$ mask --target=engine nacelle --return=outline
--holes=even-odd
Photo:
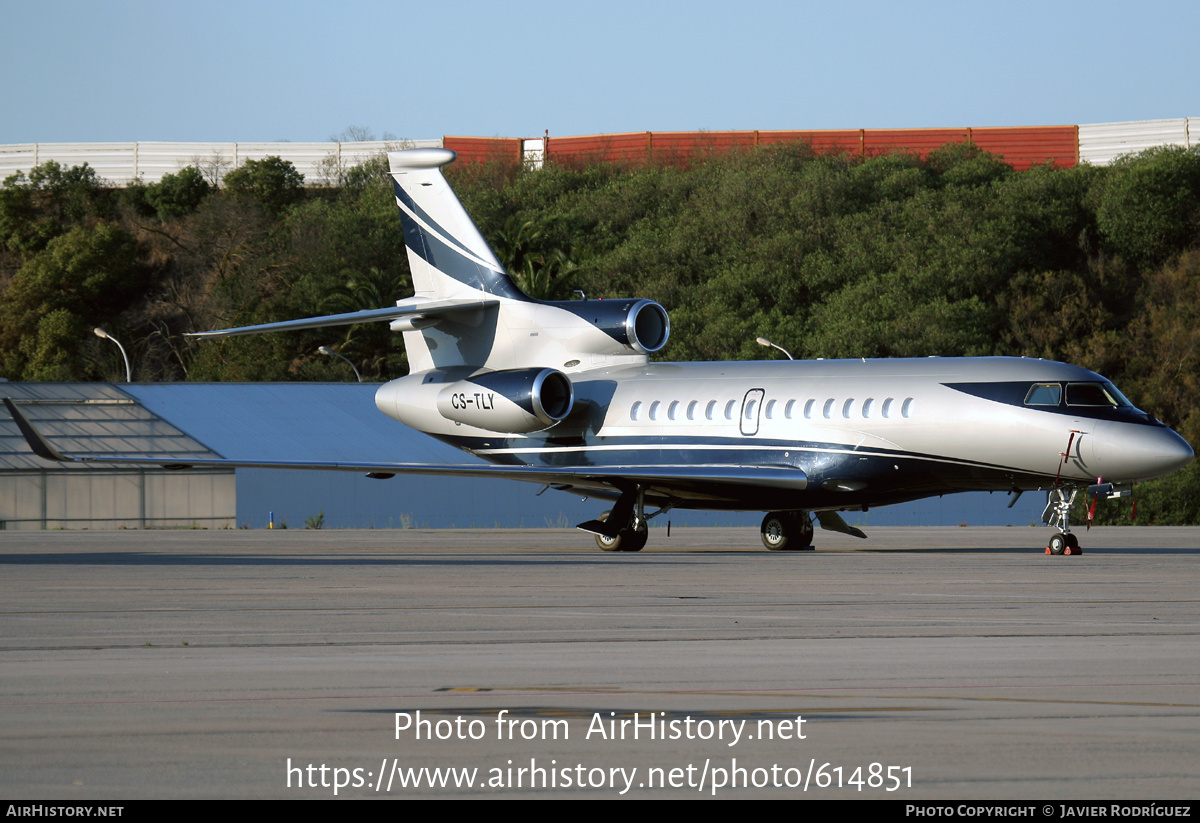
[[[566,310],[587,321],[631,351],[640,354],[650,354],[659,350],[667,343],[670,331],[669,317],[664,307],[650,299],[592,299],[587,300],[555,302],[551,304]]]
[[[490,372],[449,384],[438,393],[436,404],[438,412],[447,419],[491,431],[511,433],[531,433],[549,428],[570,414],[573,407],[573,387],[566,374],[550,368],[530,368]]]

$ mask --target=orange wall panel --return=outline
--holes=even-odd
[[[898,151],[912,152],[924,157],[945,144],[972,141],[980,148],[1000,156],[1019,171],[1047,161],[1059,166],[1074,166],[1078,161],[1078,128],[1074,126],[1045,127],[756,131],[638,132],[549,138],[546,155],[553,160],[575,164],[604,163],[639,164],[651,161],[682,166],[695,156],[743,147],[804,141],[817,152],[872,155]],[[446,137],[443,144],[459,153],[460,159],[467,162],[485,162],[501,159],[516,162],[521,160],[522,140],[513,138]]]
[[[485,163],[499,160],[513,162],[520,162],[522,158],[522,140],[515,138],[490,138],[446,136],[443,140],[443,147],[457,152],[459,162],[468,163]]]
[[[863,145],[865,154],[883,154],[894,151],[911,151],[923,155],[948,143],[961,143],[968,139],[969,129],[960,129],[864,129]]]
[[[758,145],[766,145],[802,141],[809,143],[815,151],[822,153],[845,153],[858,154],[861,150],[862,130],[799,130],[795,131],[758,131]]]
[[[1074,126],[994,128],[971,128],[971,138],[978,147],[992,153],[1002,156],[1004,160],[1018,170],[1028,169],[1032,165],[1051,162],[1056,166],[1065,167],[1074,166],[1078,161],[1078,128]]]
[[[570,137],[551,137],[549,144],[549,157],[562,162],[586,163],[591,162],[644,162],[648,153],[649,132],[638,132],[633,133],[602,135],[593,135]]]

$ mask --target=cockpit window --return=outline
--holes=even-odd
[[[1062,389],[1059,383],[1038,383],[1031,387],[1024,401],[1025,405],[1046,406],[1057,406],[1060,401]]]
[[[1072,406],[1113,407],[1128,406],[1133,405],[1110,383],[1067,383],[1067,405]]]
[[[1110,382],[1106,381],[1103,385],[1104,389],[1109,395],[1115,399],[1117,406],[1124,407],[1134,408],[1134,404],[1127,398]]]

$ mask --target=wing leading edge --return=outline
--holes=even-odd
[[[185,336],[203,339],[210,338],[240,336],[262,333],[398,320],[404,317],[416,322],[421,319],[440,319],[463,313],[475,311],[495,305],[500,301],[484,298],[451,298],[435,300],[408,298],[391,307],[307,318],[203,332],[186,333]]]
[[[505,479],[593,491],[622,492],[639,485],[673,496],[720,499],[744,496],[750,488],[765,488],[783,491],[803,491],[807,486],[807,477],[802,470],[788,466],[749,466],[729,464],[698,464],[561,467],[497,465],[433,464],[378,462],[324,462],[235,460],[219,458],[168,458],[139,455],[125,456],[62,453],[51,445],[8,397],[3,402],[33,452],[45,460],[110,465],[155,465],[170,469],[183,469],[195,467],[254,468],[361,472],[380,479],[399,474]]]

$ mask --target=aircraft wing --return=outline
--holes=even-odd
[[[440,318],[466,312],[476,311],[499,303],[494,299],[460,299],[452,298],[436,300],[432,299],[408,298],[391,307],[247,326],[201,332],[188,333],[184,336],[200,338],[230,337],[262,333],[396,320],[402,318]]]
[[[342,471],[364,473],[380,479],[398,474],[431,475],[507,479],[584,490],[618,492],[640,485],[674,495],[718,499],[730,495],[744,494],[747,487],[800,491],[807,487],[807,477],[802,470],[788,466],[764,466],[725,464],[633,465],[617,466],[567,466],[555,467],[483,464],[430,464],[387,462],[325,462],[237,460],[218,458],[179,458],[133,455],[122,456],[62,453],[52,446],[8,397],[3,402],[31,449],[38,456],[49,461],[138,466],[156,465],[169,469],[185,469],[195,467],[251,468]]]

